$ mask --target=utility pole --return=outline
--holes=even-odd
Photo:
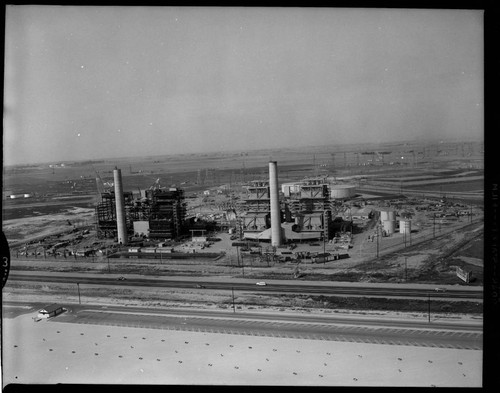
[[[435,220],[436,216],[435,218],[435,212],[433,215],[433,238],[435,238]]]
[[[236,246],[237,249],[237,253],[238,267],[240,263],[239,264],[240,259],[239,252],[239,248],[240,247]],[[243,258],[241,258],[241,261],[242,273],[244,277],[244,265]]]
[[[378,259],[379,255],[379,228],[377,224],[376,229],[376,234],[377,240],[376,247],[377,245],[376,250],[376,256]]]
[[[233,313],[235,313],[235,306],[234,291],[234,287],[231,287],[232,291],[232,299],[233,309]]]
[[[430,292],[428,295],[428,321],[430,324],[431,320],[430,313],[431,309],[430,302]]]
[[[407,258],[405,255],[405,283],[407,280]]]
[[[81,304],[81,300],[80,293],[79,283],[77,283],[78,293],[79,300],[79,304]]]
[[[326,262],[326,246],[327,226],[328,224],[326,218],[326,212],[324,212],[323,215],[323,230],[324,228],[323,235],[323,264],[327,263]]]

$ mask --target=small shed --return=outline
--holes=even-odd
[[[61,305],[55,304],[51,304],[39,310],[38,311],[38,317],[41,318],[48,318],[53,317],[65,311],[65,310]]]

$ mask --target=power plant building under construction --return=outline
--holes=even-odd
[[[327,239],[332,239],[332,219],[336,216],[343,201],[355,197],[356,187],[349,184],[339,184],[326,177],[319,177],[306,179],[292,183],[283,183],[280,188],[278,181],[278,165],[272,160],[269,164],[269,180],[256,180],[248,182],[246,186],[246,196],[242,200],[232,225],[238,232],[240,240],[252,240],[269,242],[274,246],[279,246],[283,243]],[[100,189],[100,200],[96,207],[98,233],[100,237],[115,238],[118,244],[126,245],[129,238],[142,237],[160,241],[170,239],[179,239],[190,232],[205,228],[198,227],[199,222],[189,224],[187,217],[187,206],[183,190],[178,188],[160,188],[158,184],[140,192],[139,198],[134,198],[132,191],[123,192],[120,169],[114,168],[114,187],[105,191]]]
[[[127,244],[126,240],[120,238],[120,224],[125,228],[127,238],[135,234],[153,239],[170,239],[177,238],[186,232],[186,207],[183,190],[175,188],[163,189],[159,188],[146,190],[144,198],[134,200],[132,192],[122,192],[124,216],[120,217],[117,213],[120,207],[117,203],[117,186],[115,190],[101,193],[101,199],[96,208],[98,230],[100,237],[114,237],[123,245]],[[121,174],[115,178],[115,185]]]
[[[242,238],[262,241],[271,241],[272,245],[281,243],[273,241],[273,237],[280,236],[280,241],[296,241],[322,239],[330,239],[330,228],[332,221],[333,213],[337,211],[337,200],[353,198],[357,189],[354,185],[330,184],[326,178],[314,178],[292,183],[285,183],[281,185],[281,200],[277,185],[277,164],[270,161],[269,170],[270,181],[252,181],[247,188],[247,197],[243,206],[245,211],[242,217]],[[279,217],[279,224],[274,224],[272,218],[274,207],[271,202],[273,198],[277,201],[276,205],[278,212],[274,211],[275,217]],[[269,185],[274,183],[276,184],[275,192]],[[278,227],[278,230],[273,231],[273,227]]]

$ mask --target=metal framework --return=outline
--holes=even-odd
[[[186,207],[183,190],[177,189],[151,189],[146,191],[146,201],[133,201],[132,192],[124,192],[125,202],[125,211],[127,231],[133,233],[133,221],[149,221],[149,237],[167,239],[176,238],[183,234],[185,230]],[[117,237],[117,231],[116,206],[114,192],[109,192],[101,194],[101,201],[97,204],[96,209],[97,223],[99,236],[103,237]]]
[[[305,180],[300,186],[300,192],[292,194],[288,202],[288,207],[290,211],[295,217],[295,223],[299,232],[316,232],[319,237],[329,238],[329,232],[328,230],[331,219],[332,204],[329,197],[328,185],[325,183],[325,179],[318,178]]]
[[[152,202],[149,220],[149,238],[178,238],[184,231],[184,223],[186,215],[186,204],[184,201],[184,195],[183,190],[177,189],[171,189],[167,190],[159,189],[152,192]]]
[[[260,232],[270,227],[270,205],[269,182],[262,180],[254,180],[246,187],[247,191],[247,197],[244,204],[241,207],[245,213],[241,216],[241,228],[242,232]]]

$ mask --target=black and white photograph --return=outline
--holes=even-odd
[[[181,386],[483,387],[484,307],[485,186],[484,9],[323,7],[59,5],[12,4],[5,6],[2,231],[9,249],[3,246],[2,314],[1,387],[66,384]]]

